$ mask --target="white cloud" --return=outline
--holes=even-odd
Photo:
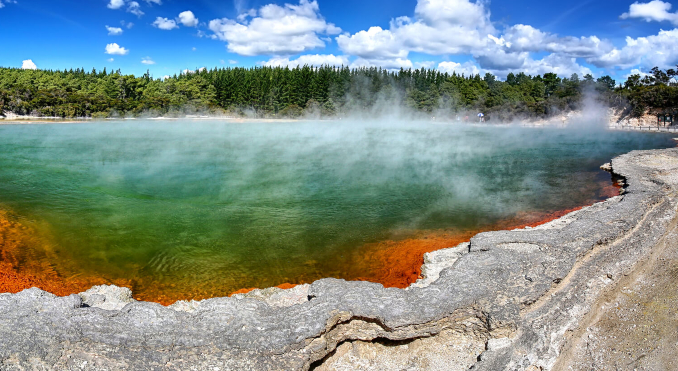
[[[189,27],[195,27],[198,25],[199,21],[191,11],[185,11],[181,13],[180,13],[178,17],[179,22],[183,24],[184,26]]]
[[[243,12],[239,12],[239,14],[236,19],[240,22],[244,22],[246,21],[248,17],[256,17],[257,13],[257,10],[255,9],[250,9],[248,10]]]
[[[544,51],[554,53],[561,53],[575,57],[589,57],[601,54],[601,51],[608,51],[612,49],[612,45],[609,42],[600,40],[597,36],[583,37],[560,37],[557,35],[541,31],[529,25],[518,24],[508,28],[505,32],[503,36],[499,39],[490,35],[489,38],[493,40],[496,45],[503,46],[509,51],[514,52],[535,52]]]
[[[248,13],[236,20],[226,19],[216,19],[209,22],[209,29],[214,32],[213,38],[226,41],[228,50],[241,55],[250,56],[270,54],[282,56],[290,55],[325,46],[325,42],[320,39],[319,35],[337,34],[342,31],[333,24],[329,23],[320,15],[317,1],[301,0],[298,5],[286,4],[282,6],[271,4],[262,7],[257,11]]]
[[[141,11],[140,4],[136,1],[131,1],[127,2],[128,7],[126,11],[135,15],[139,17],[143,16],[145,13]],[[126,4],[126,0],[110,0],[109,4],[106,6],[110,9],[121,9]]]
[[[110,0],[109,4],[106,6],[110,9],[119,9],[124,6],[125,2],[124,0]]]
[[[112,36],[121,35],[123,32],[122,28],[116,27],[110,27],[107,25],[105,26],[108,32],[108,35],[114,35]]]
[[[111,55],[127,55],[129,52],[129,50],[119,46],[117,43],[106,44],[105,53]]]
[[[165,80],[169,79],[170,78],[172,77],[168,75],[164,75],[162,79]]]
[[[513,71],[514,72],[524,72],[531,75],[542,75],[550,72],[555,73],[560,76],[569,76],[576,73],[581,77],[587,74],[594,74],[588,67],[582,66],[577,63],[576,58],[565,56],[561,54],[553,53],[539,60],[527,59],[522,67]],[[503,76],[506,74],[501,74],[499,75]]]
[[[414,67],[413,63],[409,59],[403,58],[395,58],[391,59],[385,58],[376,58],[372,59],[358,58],[350,64],[350,68],[375,67],[381,67],[385,69],[391,70],[406,69],[410,69]]]
[[[519,24],[506,28],[502,36],[487,35],[490,42],[485,47],[474,50],[472,54],[483,70],[500,71],[500,75],[504,75],[501,71],[514,71],[531,66],[537,70],[538,63],[532,59],[531,53],[540,52],[548,52],[552,54],[548,60],[555,61],[555,58],[569,66],[566,70],[581,70],[571,66],[571,58],[595,58],[614,49],[608,41],[600,40],[597,36],[583,37],[561,37],[555,34],[544,32],[528,25]]]
[[[158,5],[162,5],[162,0],[143,0],[145,1],[149,4],[153,3]]]
[[[650,76],[651,74],[643,72],[639,69],[631,69],[629,73],[624,77],[627,79],[632,75],[640,75],[641,79],[642,78],[646,76]]]
[[[656,66],[663,68],[668,68],[674,66],[678,61],[678,29],[675,29],[667,31],[661,30],[658,34],[645,37],[639,37],[635,39],[630,37],[626,37],[626,45],[620,49],[616,48],[602,55],[592,58],[587,59],[587,61],[599,67],[611,67],[630,68],[638,65],[649,68]]]
[[[391,21],[388,31],[376,26],[365,31],[361,31],[353,35],[341,35],[336,38],[338,45],[343,52],[360,57],[367,60],[374,60],[386,58],[392,60],[407,58],[409,52],[417,52],[435,55],[469,53],[474,50],[484,47],[488,42],[487,35],[496,32],[489,18],[491,13],[485,7],[485,3],[480,1],[475,2],[468,0],[419,0],[415,8],[415,18],[403,17],[397,18]]]
[[[655,21],[659,22],[668,21],[678,26],[678,12],[674,13],[669,12],[672,6],[672,4],[658,0],[654,0],[647,3],[642,3],[636,2],[630,5],[629,12],[623,14],[619,17],[623,19],[632,18],[641,18],[648,22]]]
[[[115,61],[114,60],[114,58],[110,58],[106,61],[111,62]]]
[[[128,29],[131,29],[134,25],[134,23],[130,22],[125,22],[124,20],[120,22],[122,26]]]
[[[229,62],[228,60],[229,64],[238,64],[238,61],[234,60],[229,60]]]
[[[487,48],[479,51],[474,57],[481,67],[485,69],[502,70],[516,69],[521,67],[524,65],[530,54],[527,52],[508,52],[502,48]]]
[[[16,4],[17,2],[16,0],[0,0],[0,8],[4,8],[5,6],[5,4]],[[4,1],[4,3],[2,2]]]
[[[323,66],[327,65],[334,66],[346,66],[349,64],[348,57],[344,56],[336,56],[332,54],[326,55],[321,55],[318,54],[314,55],[303,55],[291,61],[289,58],[279,57],[273,58],[268,61],[261,63],[266,66],[288,66],[292,67],[308,65],[313,66]],[[229,63],[233,64],[237,64],[237,61],[230,60]]]
[[[379,58],[407,58],[409,52],[403,48],[402,41],[394,33],[388,30],[384,30],[380,27],[372,27],[365,31],[361,31],[351,36],[341,35],[337,38],[337,42],[341,50],[346,53],[368,59]]]
[[[409,67],[413,64],[408,59],[409,53],[416,52],[431,55],[472,55],[480,65],[471,64],[464,66],[466,72],[475,73],[479,70],[489,70],[504,74],[510,71],[524,68],[533,71],[539,71],[551,65],[560,71],[568,72],[573,71],[579,72],[589,70],[576,63],[576,58],[594,58],[614,49],[611,43],[595,36],[575,37],[563,37],[542,31],[528,25],[518,24],[505,29],[503,35],[499,34],[491,22],[487,2],[478,0],[418,0],[413,17],[400,17],[392,20],[388,29],[372,27],[365,31],[341,35],[336,38],[339,47],[344,53],[360,57],[352,64],[359,66],[383,66],[389,68]],[[453,62],[444,62],[438,67],[445,70],[463,67]],[[547,52],[552,54],[541,60],[532,60],[531,53]]]
[[[171,19],[161,17],[157,17],[155,21],[152,25],[160,29],[165,30],[171,30],[179,27],[174,20],[169,20]]]
[[[129,4],[127,11],[128,12],[133,14],[139,17],[143,16],[145,13],[140,9],[140,5],[139,3],[135,1],[131,1]]]
[[[480,69],[476,65],[469,61],[463,63],[449,62],[443,62],[439,63],[437,69],[441,72],[450,74],[455,73],[458,75],[473,76],[481,73]]]
[[[156,64],[155,60],[154,62],[150,57],[143,57],[141,63],[147,65],[152,65]]]
[[[193,74],[197,72],[194,70],[193,70],[186,69],[182,71],[182,74],[186,75],[189,74]],[[206,69],[206,67],[202,67],[197,70],[199,72],[205,71]]]
[[[22,67],[20,68],[25,69],[36,70],[37,68],[36,64],[31,60],[30,59],[28,60],[24,60],[22,63]]]

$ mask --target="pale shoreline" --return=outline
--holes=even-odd
[[[585,122],[587,115],[592,120],[607,122],[608,129],[641,129],[668,128],[659,126],[655,116],[647,114],[638,118],[630,118],[623,115],[620,111],[613,109],[607,109],[607,113],[595,112],[572,111],[547,118],[529,118],[519,119],[508,122],[478,122],[474,121],[461,122],[450,117],[446,119],[434,117],[407,117],[402,119],[417,121],[429,121],[441,124],[461,124],[491,126],[557,127],[566,127],[573,123]],[[87,123],[130,122],[139,120],[158,121],[215,121],[237,123],[262,123],[336,121],[352,120],[350,117],[320,118],[254,118],[230,116],[188,115],[181,117],[126,117],[97,119],[89,117],[65,118],[51,117],[21,116],[9,114],[5,116],[0,116],[0,126],[5,125],[67,124]],[[678,125],[673,125],[668,131],[678,130]],[[353,119],[368,120],[370,117],[356,117]]]
[[[302,119],[282,118],[278,119],[250,118],[225,117],[213,116],[199,116],[197,117],[188,116],[179,118],[169,117],[133,118],[113,118],[103,119],[81,118],[72,118],[68,119],[54,118],[26,117],[8,119],[0,117],[0,125],[27,125],[50,124],[63,124],[94,123],[119,122],[127,121],[131,122],[139,120],[160,121],[219,121],[239,123],[262,122],[289,122],[312,121],[336,121],[333,119]]]

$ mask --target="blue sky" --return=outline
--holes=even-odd
[[[660,0],[645,2],[618,0],[545,1],[515,0],[476,1],[472,0],[227,0],[221,1],[133,0],[0,0],[0,66],[49,69],[94,68],[121,69],[123,73],[142,74],[148,69],[155,78],[175,74],[187,69],[236,66],[318,64],[361,66],[379,66],[391,69],[428,67],[468,74],[490,72],[502,77],[511,72],[523,71],[533,75],[553,71],[562,76],[589,73],[598,76],[608,74],[621,81],[631,72],[646,72],[655,65],[663,68],[674,67],[678,62],[678,5]]]

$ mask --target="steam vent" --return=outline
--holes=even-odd
[[[61,297],[33,288],[14,294],[0,294],[0,357],[2,370],[44,369],[65,370],[362,370],[557,370],[603,368],[670,370],[677,368],[676,270],[678,266],[678,149],[635,151],[612,160],[612,171],[626,181],[622,194],[535,228],[482,233],[455,247],[426,254],[421,279],[405,289],[387,288],[375,283],[323,279],[286,290],[276,288],[199,301],[181,301],[169,306],[133,300],[130,289],[99,285],[79,294]]]

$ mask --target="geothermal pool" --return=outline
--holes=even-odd
[[[547,129],[414,123],[303,122],[237,123],[222,121],[131,121],[98,123],[0,126],[0,269],[8,279],[4,291],[37,285],[59,294],[83,291],[93,284],[112,283],[133,288],[136,298],[168,303],[181,299],[199,299],[225,295],[241,289],[310,282],[325,277],[370,280],[401,288],[416,279],[423,252],[453,246],[480,231],[505,228],[539,222],[555,213],[599,201],[616,193],[609,175],[598,168],[614,156],[636,149],[664,148],[676,145],[670,135],[589,130]]]

